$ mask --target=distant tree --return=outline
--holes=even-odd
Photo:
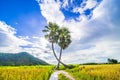
[[[45,26],[45,29],[42,31],[47,33],[45,36],[45,37],[52,45],[52,50],[54,54],[54,55],[58,62],[57,69],[59,68],[60,63],[66,67],[69,68],[69,66],[65,64],[62,62],[61,63],[61,58],[62,50],[67,48],[68,46],[71,42],[70,38],[71,38],[69,30],[66,28],[59,28],[59,26],[57,24],[49,22],[48,26]],[[59,58],[57,56],[54,49],[54,43],[58,44],[60,47],[61,48]]]
[[[119,62],[115,59],[112,59],[108,58],[108,63],[117,63]]]

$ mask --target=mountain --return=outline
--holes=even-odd
[[[26,65],[45,65],[49,64],[44,61],[40,59],[36,58],[28,53],[26,52],[22,52],[20,53],[15,54],[9,53],[0,53],[0,65],[6,66],[10,66],[15,65],[15,66]]]

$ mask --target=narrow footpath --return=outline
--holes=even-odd
[[[51,75],[49,80],[58,80],[58,75],[61,74],[62,74],[68,78],[70,79],[68,80],[76,80],[66,72],[62,70],[57,71],[59,70],[57,70]]]

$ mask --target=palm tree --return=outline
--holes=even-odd
[[[58,34],[59,26],[56,24],[52,24],[54,23],[49,22],[49,25],[44,27],[47,28],[42,31],[47,33],[45,36],[46,40],[47,38],[50,43],[57,43],[58,39]]]
[[[58,31],[59,35],[58,44],[59,45],[61,49],[60,50],[59,61],[61,61],[62,51],[63,50],[67,48],[71,42],[71,38],[70,33],[68,29],[63,27],[64,28],[59,29],[59,33]],[[57,69],[59,69],[60,62],[58,62]]]
[[[59,60],[55,52],[54,47],[54,43],[58,44],[58,42],[60,39],[59,40],[60,34],[60,30],[58,25],[54,23],[49,22],[48,26],[45,26],[45,28],[47,28],[42,31],[47,33],[45,36],[46,40],[47,38],[48,40],[52,45],[52,50],[56,59],[57,59],[57,61],[66,67],[67,67],[69,66],[65,64]],[[60,42],[59,41],[59,43],[60,43]],[[60,53],[61,53],[61,52],[60,51]]]

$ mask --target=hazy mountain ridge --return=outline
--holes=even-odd
[[[26,52],[21,52],[16,54],[10,53],[0,53],[0,65],[7,66],[16,65],[14,66],[25,65],[45,65],[49,64],[44,61],[33,56]]]

